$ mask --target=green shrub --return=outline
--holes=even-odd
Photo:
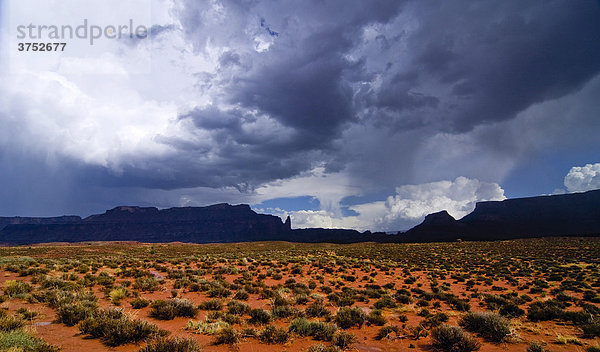
[[[468,331],[476,333],[485,338],[494,342],[501,342],[505,340],[510,333],[510,321],[495,313],[491,312],[470,312],[462,317],[459,322],[459,324]]]
[[[214,335],[221,330],[230,326],[231,325],[221,320],[214,321],[208,318],[203,321],[199,321],[195,322],[191,320],[186,324],[185,330],[190,330],[198,334]]]
[[[250,311],[250,307],[248,304],[241,302],[233,300],[227,303],[227,311],[229,314],[238,315],[243,315],[249,312]]]
[[[258,337],[262,342],[267,343],[283,344],[287,342],[289,338],[289,334],[285,329],[277,328],[272,325],[268,325],[270,326],[265,327]]]
[[[428,307],[430,304],[431,303],[427,300],[423,299],[419,299],[416,303],[415,305],[418,307]]]
[[[4,294],[11,298],[22,297],[28,293],[32,291],[32,286],[24,281],[12,280],[6,280],[5,285]]]
[[[140,349],[138,352],[200,352],[202,349],[200,345],[192,338],[183,338],[177,337],[175,338],[160,338],[150,342],[148,345]]]
[[[239,316],[228,313],[224,313],[222,317],[222,320],[232,325],[241,323],[241,319]]]
[[[90,269],[88,265],[84,264],[81,264],[75,269],[78,273],[83,274],[87,273]]]
[[[114,289],[113,289],[109,292],[109,296],[111,301],[114,305],[120,305],[121,300],[127,297],[129,295],[128,294],[127,290],[123,287],[119,287]]]
[[[527,352],[548,352],[548,350],[543,346],[545,345],[539,342],[535,341],[529,344],[527,348]]]
[[[344,331],[337,331],[334,335],[332,341],[333,345],[338,347],[343,350],[350,348],[351,345],[357,341],[357,340],[354,334],[348,333]]]
[[[535,302],[531,304],[528,310],[527,317],[530,320],[535,322],[540,321],[545,321],[550,320],[559,319],[563,316],[564,312],[564,305],[558,301],[552,300],[542,302]]]
[[[290,332],[295,333],[301,336],[310,336],[311,331],[310,326],[310,322],[308,319],[304,318],[297,318],[293,320],[292,320],[288,329]]]
[[[581,311],[565,311],[562,315],[561,320],[568,321],[574,324],[579,325],[593,323],[595,319],[594,315],[587,311],[583,310]]]
[[[207,293],[208,297],[215,298],[226,298],[230,296],[232,292],[228,289],[224,287],[219,285],[215,285],[207,291]]]
[[[341,350],[336,346],[326,346],[322,344],[318,344],[310,346],[307,352],[340,352]]]
[[[151,307],[150,316],[157,319],[162,320],[173,320],[176,316],[176,312],[175,305],[164,300],[157,300],[152,302],[150,306]]]
[[[59,352],[60,348],[49,344],[43,340],[34,336],[33,335],[22,330],[12,330],[14,331],[0,332],[0,351],[31,352]]]
[[[600,316],[600,308],[592,304],[582,302],[580,305],[583,309],[585,311],[593,315]]]
[[[287,318],[298,314],[298,310],[288,305],[282,305],[278,306],[274,306],[271,311],[271,315],[273,319],[283,318]]]
[[[112,285],[116,280],[116,279],[105,272],[100,272],[96,278],[95,277],[95,282],[100,285],[103,286],[107,287]]]
[[[388,295],[385,295],[374,304],[374,307],[378,309],[389,308],[396,308],[397,305],[394,299]]]
[[[204,310],[218,311],[222,309],[223,307],[223,302],[219,299],[212,299],[203,302],[199,304],[199,309]]]
[[[410,304],[412,301],[412,297],[411,299],[410,295],[404,294],[395,294],[394,297],[396,301],[402,304]]]
[[[5,315],[1,317],[0,318],[0,331],[5,332],[6,332],[18,329],[24,326],[25,322],[21,319],[18,317]]]
[[[136,298],[130,302],[132,309],[141,309],[147,307],[150,303],[151,302],[147,300],[139,297],[137,298]]]
[[[243,328],[241,332],[241,336],[246,338],[254,338],[258,336],[258,332],[253,328]]]
[[[422,324],[429,328],[433,328],[438,326],[448,321],[449,319],[448,315],[444,313],[436,313],[436,314],[428,316],[425,320],[420,323]]]
[[[309,298],[307,294],[297,294],[294,298],[295,304],[300,305],[304,305],[308,303],[309,302]]]
[[[39,284],[42,289],[55,289],[67,291],[77,291],[80,287],[79,285],[73,282],[67,281],[57,277],[45,276],[39,280]]]
[[[367,322],[371,325],[380,326],[386,325],[387,319],[382,315],[382,311],[378,309],[374,309],[376,310],[373,310],[368,314],[366,318]]]
[[[377,340],[381,340],[387,337],[392,333],[398,334],[399,330],[398,327],[394,326],[384,326],[379,329],[377,334],[375,338]]]
[[[233,299],[238,300],[246,301],[249,297],[249,293],[246,290],[242,289],[241,289],[237,291],[233,297]]]
[[[276,307],[283,306],[289,306],[290,303],[283,297],[277,293],[275,293],[271,300],[272,306]]]
[[[170,320],[176,317],[188,317],[192,318],[196,316],[198,309],[192,302],[186,299],[173,299],[168,301],[160,300],[155,301],[149,306],[151,307],[150,316],[162,320]]]
[[[461,328],[454,326],[442,325],[433,329],[431,333],[432,342],[432,346],[434,350],[442,352],[470,352],[479,350],[481,344]]]
[[[271,320],[271,315],[266,310],[259,308],[255,309],[251,309],[249,313],[250,317],[249,322],[252,324],[258,325],[265,324],[269,323]]]
[[[323,322],[310,322],[310,335],[314,340],[321,341],[331,341],[335,332],[338,330],[336,325]]]
[[[431,313],[427,308],[423,308],[416,314],[419,316],[427,318],[428,317],[432,314]]]
[[[317,300],[312,303],[306,307],[305,312],[305,314],[309,317],[326,317],[330,315],[330,313],[325,306],[322,301],[323,300]]]
[[[86,301],[91,303],[90,304],[97,302],[97,297],[90,291],[74,293],[62,290],[50,290],[42,292],[43,294],[36,295],[36,299],[41,302],[45,302],[52,308],[58,309],[58,307],[64,304],[71,303],[82,302]]]
[[[594,323],[590,324],[586,324],[581,326],[582,332],[583,330],[583,335],[585,338],[589,338],[600,337],[600,323]]]
[[[470,310],[470,305],[467,301],[459,299],[450,299],[448,302],[455,310],[463,312],[466,312]]]
[[[17,310],[17,312],[23,319],[27,320],[31,320],[35,317],[39,315],[39,313],[34,311],[31,311],[27,309],[22,307]]]
[[[582,345],[581,341],[575,337],[573,336],[568,336],[560,334],[558,334],[556,338],[556,343],[559,344],[565,345],[567,344]]]
[[[213,343],[216,345],[225,344],[231,345],[235,344],[239,342],[240,336],[239,332],[234,329],[230,326],[223,328],[217,332],[214,336],[215,336]]]
[[[175,305],[176,311],[176,316],[181,317],[183,317],[194,318],[198,312],[198,307],[194,305],[195,304],[191,301],[187,299],[174,299],[170,302]]]
[[[337,328],[335,325],[322,322],[310,321],[305,318],[300,317],[293,320],[292,321],[289,326],[289,331],[297,334],[301,336],[309,336],[316,340],[321,341],[331,341],[335,332],[336,332]]]
[[[362,309],[357,307],[349,308],[345,307],[339,309],[334,318],[335,323],[342,329],[347,329],[354,326],[362,327],[366,319],[366,316]]]
[[[81,301],[73,303],[67,303],[63,304],[58,307],[56,312],[57,316],[57,321],[64,324],[68,326],[73,326],[85,319],[93,315],[96,310],[97,310],[98,306],[95,301]]]
[[[135,279],[135,280],[132,287],[135,289],[142,291],[149,292],[153,292],[159,289],[160,288],[160,284],[158,280],[155,279],[157,278],[151,277],[139,277]]]
[[[128,315],[117,309],[110,309],[106,310],[98,310],[92,316],[85,319],[79,323],[79,329],[82,334],[90,335],[93,338],[98,338],[102,339],[103,343],[109,346],[118,346],[126,344],[139,342],[150,337],[156,336],[159,332],[156,325],[140,320],[132,320]]]
[[[524,310],[520,308],[517,304],[510,302],[501,307],[499,311],[499,314],[506,317],[515,318],[519,317],[525,314]]]
[[[426,327],[422,324],[417,324],[419,325],[409,328],[409,334],[413,339],[417,340],[421,338],[422,337],[426,337],[430,334]]]

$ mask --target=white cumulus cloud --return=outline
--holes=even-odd
[[[386,203],[387,213],[384,218],[384,223],[395,224],[401,227],[412,226],[420,222],[428,214],[444,210],[456,218],[460,218],[466,215],[474,209],[476,203],[480,201],[499,200],[505,199],[504,190],[496,183],[489,183],[460,176],[453,181],[446,180],[416,185],[405,185],[397,188],[395,196],[389,196]]]
[[[328,228],[352,228],[360,230],[385,231],[391,231],[406,230],[420,223],[427,214],[445,210],[457,219],[462,217],[471,212],[478,201],[505,200],[504,191],[497,183],[484,182],[460,176],[455,179],[414,185],[406,185],[397,187],[395,195],[388,197],[386,201],[382,201],[353,205],[348,208],[359,215],[342,216],[337,213],[326,210],[314,210],[288,211],[269,209],[271,213],[284,217],[289,215],[292,219],[293,228],[319,227]]]
[[[600,189],[600,163],[596,163],[594,164],[590,164],[580,167],[572,167],[564,179],[564,184],[569,192],[579,192],[597,189]]]

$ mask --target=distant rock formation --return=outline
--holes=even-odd
[[[24,224],[35,225],[63,224],[73,223],[81,221],[81,217],[77,216],[61,216],[57,217],[48,217],[44,218],[36,217],[0,217],[0,230],[4,229],[8,225],[20,225]]]
[[[445,211],[428,215],[421,224],[404,233],[393,235],[383,233],[359,232],[355,230],[310,228],[306,229],[292,229],[289,215],[284,223],[279,217],[256,213],[247,205],[218,204],[205,207],[191,207],[160,209],[152,207],[121,206],[83,219],[77,216],[68,216],[48,218],[0,217],[0,244],[21,244],[55,242],[114,241],[211,243],[226,242],[273,241],[346,243],[361,242],[429,242],[462,240],[496,240],[528,237],[590,235],[600,235],[600,190],[582,193],[515,199],[477,203],[475,210],[458,221]]]
[[[428,215],[423,222],[400,236],[402,241],[411,242],[452,241],[457,239],[472,240],[493,240],[547,236],[600,235],[600,190],[595,190],[582,193],[534,197],[482,202],[477,203],[474,211],[459,220],[455,220],[446,211]]]
[[[0,243],[9,244],[21,244],[59,242],[105,241],[135,241],[153,243],[175,242],[202,243],[265,241],[318,242],[347,243],[373,241],[384,242],[393,242],[396,236],[383,233],[359,232],[355,230],[314,228],[292,230],[290,216],[283,223],[279,217],[255,213],[248,205],[217,204],[205,207],[194,207],[172,208],[160,210],[154,207],[121,206],[108,210],[102,214],[92,215],[84,219],[77,217],[35,218],[1,218],[5,227],[0,231]]]
[[[162,210],[152,207],[139,207],[121,206],[107,211],[103,214],[93,215],[80,221],[62,222],[50,221],[45,218],[20,224],[8,224],[0,232],[0,242],[21,244],[28,243],[96,241],[183,242],[197,243],[279,240],[290,237],[291,230],[285,226],[279,217],[255,213],[248,205],[217,204],[205,207],[194,207],[172,208]]]
[[[320,243],[347,243],[370,242],[395,242],[398,236],[378,232],[372,234],[369,230],[362,233],[355,230],[343,229],[306,228],[304,229],[296,229],[292,230],[292,237],[286,240],[293,242]]]
[[[414,227],[404,234],[397,235],[404,240],[409,239],[413,242],[430,242],[445,241],[449,239],[455,239],[458,234],[463,234],[462,230],[463,226],[445,210],[439,212],[427,215],[422,223]]]

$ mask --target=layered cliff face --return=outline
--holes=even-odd
[[[93,215],[85,219],[72,222],[56,223],[44,221],[37,222],[32,221],[25,224],[10,224],[0,231],[0,243],[33,243],[56,242],[99,241],[173,242],[175,241],[201,243],[270,240],[278,240],[289,236],[291,230],[276,216],[257,214],[247,205],[218,204],[206,207],[173,208],[161,210],[151,207],[118,207],[107,211],[103,214]]]
[[[459,237],[463,232],[463,226],[446,211],[444,210],[439,212],[427,215],[422,223],[416,226],[403,235],[399,235],[399,238],[404,239],[410,238],[411,242],[432,242],[453,240]]]
[[[581,193],[536,197],[484,202],[477,203],[475,210],[458,221],[441,215],[436,215],[437,221],[432,221],[427,219],[421,224],[408,231],[400,237],[404,241],[446,241],[460,238],[470,240],[489,240],[549,236],[594,235],[600,235],[600,190]]]
[[[35,217],[0,217],[0,230],[9,225],[21,225],[26,224],[37,225],[60,224],[66,224],[78,222],[82,220],[80,216],[61,216],[59,217],[49,217],[45,218]]]
[[[485,229],[490,235],[501,234],[509,234],[516,236],[541,234],[548,235],[571,235],[600,233],[600,190],[582,193],[515,199],[511,199],[500,202],[486,202],[478,203],[474,211],[459,221],[468,226],[474,232]]]
[[[16,244],[55,242],[106,241],[174,242],[203,243],[261,241],[325,242],[344,243],[373,241],[378,242],[426,242],[463,240],[493,240],[545,236],[600,235],[600,190],[582,193],[482,202],[477,204],[474,211],[458,221],[445,211],[428,215],[422,223],[403,234],[391,235],[340,229],[291,229],[291,218],[286,219],[285,223],[277,216],[257,214],[247,205],[218,204],[205,207],[172,208],[160,210],[153,207],[139,207],[121,206],[84,219],[76,216],[69,216],[50,218],[0,218],[0,243]]]

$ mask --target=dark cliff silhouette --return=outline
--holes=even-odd
[[[59,221],[31,221],[20,224],[8,224],[0,232],[0,242],[21,244],[30,243],[60,242],[101,241],[180,242],[198,243],[258,241],[273,240],[290,236],[291,229],[286,227],[279,217],[255,213],[248,205],[217,204],[205,207],[193,207],[173,208],[161,210],[153,207],[136,207],[122,206],[107,211],[103,214],[93,215],[84,219],[70,218]]]
[[[256,213],[247,205],[218,204],[205,207],[191,207],[160,209],[152,207],[121,206],[83,219],[77,216],[67,216],[47,218],[17,217],[0,217],[0,243],[18,244],[57,242],[108,241],[134,241],[155,243],[166,242],[208,243],[227,242],[272,241],[348,243],[369,241],[380,242],[429,242],[462,240],[494,240],[518,238],[552,236],[581,236],[600,235],[600,190],[581,193],[515,199],[477,203],[475,210],[458,221],[444,211],[428,215],[421,224],[404,233],[390,235],[383,233],[359,232],[354,230],[313,228],[293,230],[290,217],[284,223],[279,217]]]
[[[495,240],[521,238],[549,236],[580,236],[600,235],[600,190],[595,190],[582,193],[511,199],[500,201],[478,202],[474,211],[457,221],[445,211],[428,215],[423,222],[405,233],[402,240],[407,242],[452,241],[457,239],[470,240]]]
[[[61,224],[77,222],[83,220],[78,216],[62,216],[58,217],[49,217],[45,218],[29,217],[0,217],[0,230],[4,229],[7,225],[21,225],[25,224],[30,225],[40,225]]]

